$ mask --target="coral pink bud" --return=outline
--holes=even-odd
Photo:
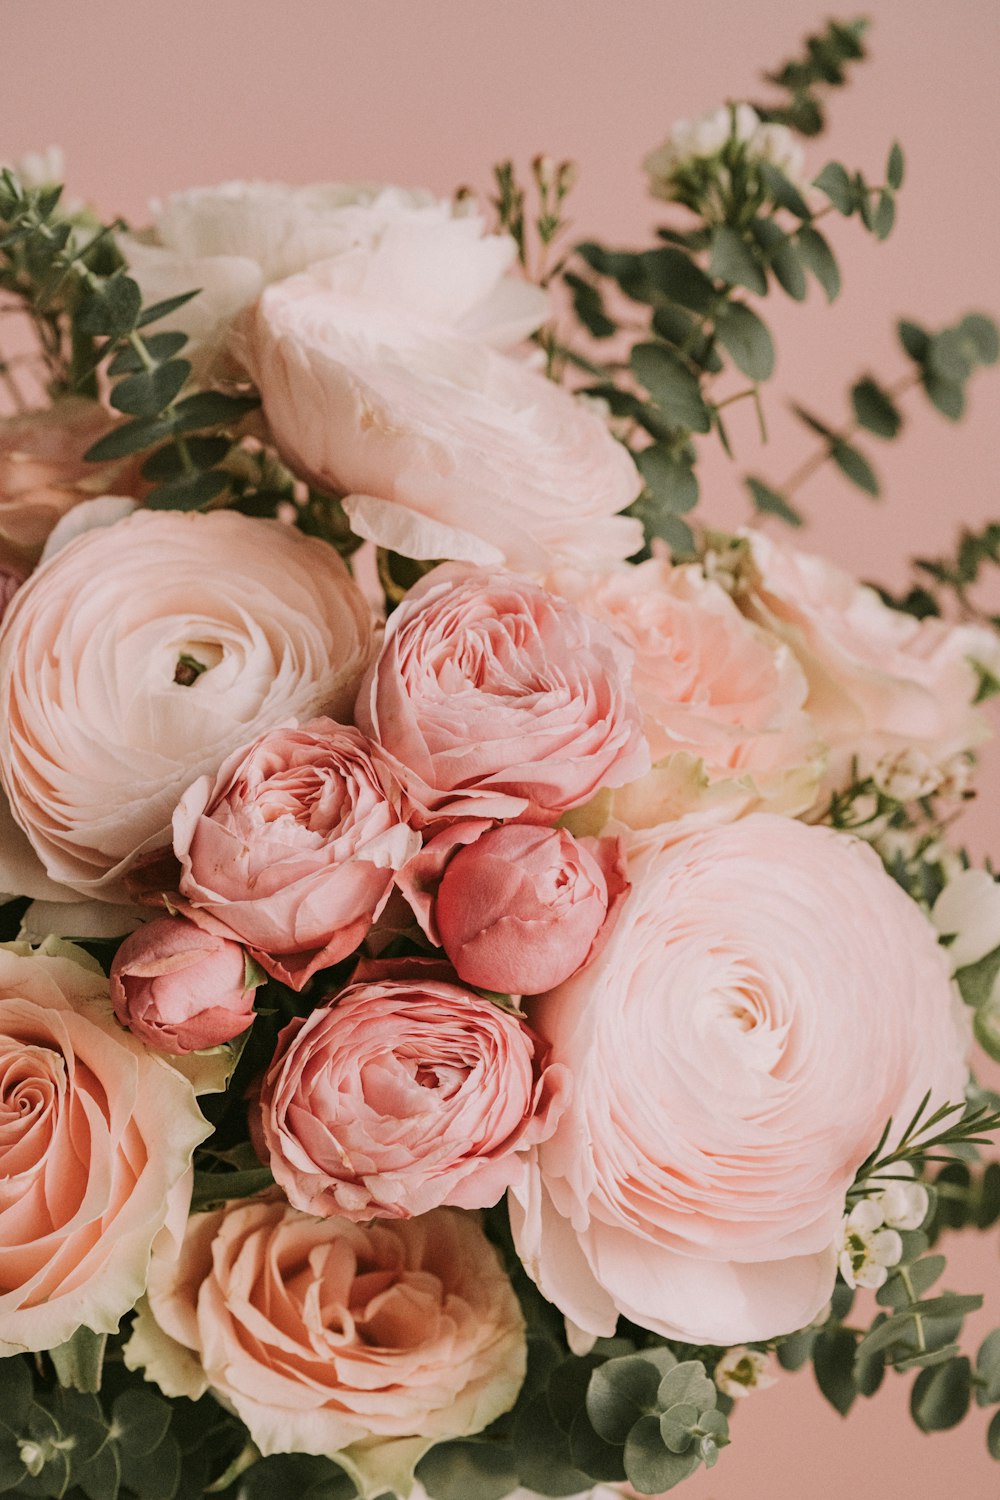
[[[214,1047],[247,1030],[253,1018],[254,989],[246,984],[244,952],[239,944],[204,932],[183,918],[163,917],[142,926],[125,940],[112,963],[109,992],[118,1020],[142,1040],[161,1051],[179,1054]]]

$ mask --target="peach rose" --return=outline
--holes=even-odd
[[[84,532],[43,565],[17,593],[0,629],[0,773],[13,813],[51,877],[87,895],[123,900],[123,876],[139,852],[169,842],[170,816],[185,786],[265,729],[292,716],[348,715],[372,646],[371,611],[334,550],[281,524],[228,513],[137,512],[109,527]]]
[[[936,772],[928,789],[933,790],[952,758],[978,746],[992,734],[985,714],[975,704],[980,681],[973,662],[1000,674],[1000,645],[994,632],[982,627],[952,624],[937,618],[918,619],[885,605],[875,592],[823,558],[782,546],[760,533],[747,533],[756,578],[740,602],[748,615],[788,643],[805,671],[810,690],[806,706],[831,750],[827,787],[842,787],[850,783],[854,758],[859,776],[888,773],[900,755],[917,755]]]
[[[537,1149],[527,1187],[515,1186],[510,1207],[517,1251],[546,1297],[587,1333],[610,1335],[620,1314],[671,1339],[721,1345],[765,1340],[809,1324],[834,1288],[846,1191],[891,1116],[898,1136],[928,1090],[932,1107],[963,1098],[965,1033],[954,1008],[946,959],[924,914],[886,873],[869,846],[826,828],[760,813],[647,850],[631,863],[632,890],[608,943],[594,962],[566,984],[526,1006],[530,1022],[574,1076],[573,1096],[552,1137]]]
[[[36,950],[23,943],[0,946],[0,1356],[58,1347],[81,1326],[112,1333],[144,1289],[152,1242],[165,1224],[179,1237],[190,1202],[190,1164],[193,1150],[210,1132],[189,1082],[115,1022],[101,968],[81,950],[52,939]]]
[[[519,1016],[455,983],[446,965],[424,959],[361,966],[363,977],[304,1018],[296,1018],[281,1032],[278,1048],[262,1083],[260,1102],[263,1134],[274,1176],[295,1207],[317,1215],[340,1214],[353,1219],[414,1217],[444,1204],[465,1208],[491,1207],[524,1172],[526,1151],[550,1135],[565,1104],[567,1070],[549,1066],[548,1052]]]
[[[642,482],[627,450],[612,437],[601,415],[531,369],[424,316],[341,294],[326,267],[270,287],[261,298],[248,335],[247,357],[275,440],[292,467],[323,489],[346,493],[345,507],[355,533],[412,558],[453,558],[541,573],[557,562],[626,557],[642,546],[639,521],[619,515],[638,495]]]
[[[199,296],[156,326],[182,328],[192,339],[185,351],[204,375],[225,364],[225,346],[235,316],[255,302],[266,285],[303,271],[321,261],[329,264],[332,284],[343,292],[425,312],[502,348],[527,337],[547,316],[547,298],[540,289],[511,274],[517,250],[511,237],[486,233],[484,217],[426,192],[369,184],[321,184],[299,187],[263,182],[231,182],[172,194],[163,204],[153,202],[153,228],[138,235],[121,237],[122,249],[147,304],[200,287]]]
[[[84,453],[115,424],[115,418],[98,402],[69,396],[48,408],[0,420],[0,541],[16,548],[27,564],[38,560],[47,537],[61,517],[79,502],[122,486],[131,474],[136,479],[133,460],[93,465],[85,461]]]
[[[244,1422],[261,1453],[302,1452],[334,1457],[368,1497],[410,1492],[415,1463],[437,1442],[478,1432],[514,1404],[527,1367],[524,1325],[518,1302],[499,1260],[474,1217],[446,1208],[413,1220],[356,1225],[344,1219],[312,1219],[272,1196],[191,1217],[180,1258],[154,1257],[147,1296],[124,1354],[129,1369],[141,1368],[167,1395],[197,1398],[209,1389]]]
[[[392,775],[375,767],[379,752],[356,730],[323,718],[303,725],[272,730],[235,753],[214,777],[203,777],[184,793],[173,816],[174,851],[181,864],[180,891],[184,912],[202,927],[242,942],[266,971],[298,991],[317,970],[347,957],[362,940],[391,891],[394,873],[420,846],[420,835],[402,823],[382,785],[392,786]]]
[[[727,802],[733,814],[755,808],[797,815],[812,805],[825,758],[816,728],[803,708],[807,693],[806,679],[788,646],[744,618],[726,591],[694,565],[675,567],[661,558],[652,558],[638,565],[595,572],[560,571],[547,578],[547,585],[611,627],[634,651],[633,683],[654,765],[648,776],[604,799],[604,810],[631,827],[646,828],[699,808]]]
[[[454,817],[520,818],[545,823],[588,800],[603,785],[620,786],[648,770],[648,754],[630,684],[631,653],[606,627],[582,614],[576,607],[511,574],[448,563],[426,575],[389,618],[383,646],[359,694],[355,715],[361,728],[384,749],[405,792],[410,816],[419,825]]]
[[[125,939],[112,961],[109,980],[112,1005],[121,1024],[156,1050],[179,1054],[216,1047],[247,1030],[254,1017],[254,987],[247,985],[245,955],[239,944],[205,933],[192,923],[178,917],[162,917],[143,925]]]

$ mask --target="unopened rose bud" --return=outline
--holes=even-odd
[[[110,976],[110,995],[117,1019],[149,1045],[163,1052],[182,1054],[220,1045],[246,1030],[253,1020],[254,988],[247,986],[245,953],[239,944],[207,933],[181,917],[163,917],[144,925],[127,938],[114,958]]]

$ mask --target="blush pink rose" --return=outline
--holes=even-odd
[[[420,314],[340,293],[334,268],[320,267],[270,287],[261,296],[250,329],[246,356],[275,439],[291,466],[320,488],[346,493],[345,507],[355,533],[412,558],[456,558],[539,574],[558,561],[628,557],[642,545],[639,521],[619,515],[639,494],[642,482],[627,450],[613,438],[601,415],[531,368]]]
[[[553,822],[568,809],[586,802],[603,785],[620,786],[648,770],[648,753],[630,683],[631,653],[605,626],[518,576],[448,563],[426,575],[389,618],[382,649],[362,687],[355,710],[359,726],[384,749],[405,791],[408,814],[419,826],[444,818],[473,817]]]
[[[400,873],[397,881],[428,937],[444,949],[460,980],[488,990],[512,994],[540,993],[566,980],[593,957],[611,912],[629,890],[620,841],[613,839],[577,841],[568,831],[515,823],[497,827],[469,819],[442,829]]]
[[[871,848],[832,830],[768,814],[750,814],[742,820],[647,849],[631,861],[632,892],[603,951],[581,974],[527,1006],[530,1021],[574,1076],[573,1096],[553,1135],[534,1152],[531,1175],[513,1190],[511,1212],[517,1252],[543,1292],[579,1327],[594,1335],[611,1335],[619,1314],[670,1339],[724,1345],[765,1340],[807,1325],[829,1300],[835,1279],[846,1191],[891,1116],[897,1138],[928,1090],[932,1107],[964,1097],[966,1035],[951,992],[947,960],[926,917],[885,871]]]
[[[567,1070],[549,1066],[548,1052],[521,1017],[439,975],[447,969],[431,960],[368,965],[365,977],[281,1031],[278,1048],[263,1081],[260,1098],[263,1134],[275,1179],[296,1207],[316,1215],[340,1214],[358,1221],[377,1217],[409,1218],[444,1204],[470,1209],[493,1205],[524,1172],[526,1151],[550,1134],[565,1103]]]
[[[635,653],[632,680],[654,766],[647,776],[606,798],[605,811],[633,828],[645,828],[724,801],[734,815],[754,808],[797,815],[812,805],[825,759],[817,728],[803,709],[808,691],[805,676],[788,645],[744,618],[730,596],[696,566],[674,566],[658,557],[637,565],[597,571],[562,570],[550,576],[546,584],[613,629]]]
[[[797,551],[758,533],[747,533],[755,578],[740,602],[748,614],[790,645],[804,670],[810,687],[806,706],[831,750],[826,786],[839,788],[851,782],[853,760],[862,779],[904,754],[917,754],[932,767],[946,770],[948,762],[992,736],[987,716],[976,704],[980,678],[972,662],[979,662],[994,674],[1000,672],[1000,648],[996,635],[985,627],[952,624],[937,618],[919,619],[885,605],[876,592],[821,557]]]
[[[98,965],[79,949],[51,939],[37,951],[24,944],[0,945],[0,1356],[58,1347],[82,1325],[97,1332],[113,1332],[144,1289],[152,1242],[164,1225],[179,1236],[190,1203],[192,1150],[211,1132],[187,1080],[118,1025],[108,1002],[107,983]]]
[[[348,716],[373,646],[370,609],[333,548],[281,524],[223,511],[207,514],[139,511],[115,524],[82,533],[40,567],[17,593],[0,628],[0,777],[13,814],[51,877],[89,897],[126,900],[124,876],[139,853],[168,843],[171,815],[184,788],[267,728],[293,717]]]
[[[192,923],[178,917],[162,917],[145,924],[125,939],[115,956],[110,971],[110,997],[119,1022],[155,1049],[180,1054],[216,1047],[246,1030],[253,1021],[254,988],[246,984],[246,958],[239,944],[205,933]]]
[[[376,768],[377,751],[357,730],[323,718],[270,731],[232,755],[215,777],[202,777],[184,793],[173,816],[173,849],[182,866],[179,887],[185,913],[206,929],[241,941],[267,972],[299,991],[315,971],[347,957],[363,939],[391,891],[395,871],[420,847],[420,836],[402,822],[385,791],[392,777]]]
[[[414,1220],[357,1225],[344,1219],[311,1219],[273,1196],[191,1217],[181,1255],[154,1257],[148,1292],[124,1354],[129,1369],[141,1368],[168,1396],[214,1394],[245,1423],[262,1454],[297,1452],[331,1456],[352,1476],[365,1496],[411,1493],[414,1465],[434,1443],[479,1432],[514,1404],[527,1367],[524,1323],[514,1290],[475,1216],[444,1208]]]

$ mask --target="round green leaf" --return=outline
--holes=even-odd
[[[910,1407],[914,1420],[923,1431],[929,1432],[949,1429],[959,1424],[968,1411],[971,1397],[971,1367],[967,1357],[962,1356],[930,1369],[923,1370],[915,1381],[911,1395]]]
[[[625,1444],[624,1463],[628,1480],[635,1490],[644,1495],[658,1495],[668,1491],[688,1477],[698,1466],[701,1458],[696,1450],[682,1455],[673,1453],[663,1445],[658,1417],[650,1415],[643,1417],[634,1425]]]

